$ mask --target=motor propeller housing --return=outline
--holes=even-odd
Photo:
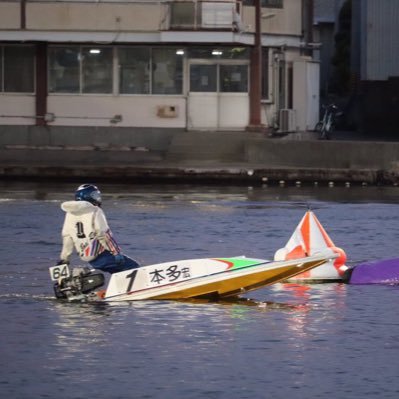
[[[79,267],[72,270],[71,276],[63,278],[54,284],[54,290],[55,296],[59,299],[66,299],[70,300],[74,297],[84,299],[85,295],[104,285],[105,279],[102,273],[86,267]]]

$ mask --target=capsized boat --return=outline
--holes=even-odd
[[[353,285],[370,284],[380,284],[395,285],[399,284],[399,258],[393,258],[359,264],[348,270],[346,274],[346,282]]]
[[[104,284],[104,277],[102,273],[85,268],[74,268],[71,273],[67,264],[50,267],[50,275],[55,282],[54,289],[56,297],[71,301],[94,300],[101,300],[106,302],[119,301],[130,301],[152,299],[178,299],[201,298],[215,299],[238,296],[246,292],[276,283],[319,266],[338,256],[335,252],[327,248],[324,252],[303,258],[275,261],[242,257],[193,259],[162,263],[146,266],[112,274],[106,289],[100,294],[95,290]]]
[[[294,232],[284,247],[275,252],[274,259],[276,261],[297,259],[315,255],[329,249],[337,255],[334,259],[331,259],[320,266],[296,275],[290,278],[290,281],[314,283],[342,281],[348,268],[345,264],[346,260],[346,256],[345,251],[335,245],[317,218],[313,211],[308,210],[303,217],[297,226]]]

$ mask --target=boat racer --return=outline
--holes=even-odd
[[[61,205],[62,210],[66,212],[62,233],[62,249],[59,264],[69,264],[74,247],[81,260],[87,262],[94,268],[105,272],[114,273],[139,267],[139,265],[136,261],[121,253],[121,249],[115,240],[111,231],[108,225],[106,217],[101,207],[102,203],[101,192],[94,184],[83,184],[76,189],[75,196],[75,201],[65,201]]]

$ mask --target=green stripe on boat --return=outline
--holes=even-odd
[[[245,258],[216,258],[216,260],[219,260],[225,262],[231,263],[232,265],[231,269],[237,269],[246,267],[260,263],[257,260]]]

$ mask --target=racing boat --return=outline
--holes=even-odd
[[[346,254],[343,250],[335,245],[317,218],[313,211],[308,210],[303,217],[285,246],[277,251],[274,256],[274,260],[289,260],[313,256],[328,249],[335,253],[337,256],[324,263],[320,266],[296,275],[288,279],[291,281],[312,283],[333,282],[342,281],[348,268],[345,264],[346,260]]]
[[[367,284],[380,284],[395,285],[399,284],[399,258],[393,258],[359,264],[348,270],[346,274],[346,283],[356,285]]]
[[[104,285],[105,279],[103,273],[87,268],[75,268],[71,271],[67,264],[54,266],[50,268],[51,279],[55,281],[54,291],[57,298],[71,301],[84,301],[89,300],[109,302],[118,301],[129,301],[153,299],[188,299],[192,298],[217,299],[238,296],[246,292],[279,282],[319,266],[338,256],[335,252],[328,248],[314,255],[299,258],[275,261],[242,257],[193,259],[162,263],[146,266],[112,274],[109,280],[106,290],[98,291],[100,287]]]

